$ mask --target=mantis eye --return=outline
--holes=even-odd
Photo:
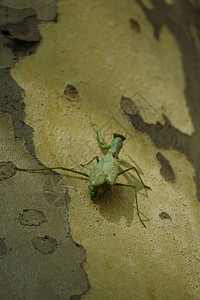
[[[96,198],[98,195],[97,191],[93,190],[90,190],[90,196],[92,200]]]
[[[126,137],[124,135],[116,133],[114,133],[113,136],[115,138],[119,137],[123,140],[122,141],[126,140]]]

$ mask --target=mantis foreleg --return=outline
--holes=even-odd
[[[95,123],[92,125],[97,127],[97,140],[99,144],[100,147],[104,149],[110,149],[111,147],[110,145],[106,144],[103,142],[103,138],[102,135],[101,130],[98,124]]]

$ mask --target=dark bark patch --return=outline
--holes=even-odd
[[[42,211],[34,209],[24,209],[22,214],[18,217],[20,218],[18,219],[21,225],[36,226],[38,226],[43,223],[47,221],[45,214]]]
[[[171,166],[168,160],[159,152],[157,152],[156,157],[159,162],[160,162],[161,166],[160,173],[166,181],[174,181],[175,177],[175,175]]]
[[[10,161],[1,161],[0,164],[0,180],[8,179],[9,178],[15,175],[17,171],[17,169],[15,165]]]
[[[44,237],[36,237],[31,240],[31,242],[34,248],[41,253],[45,255],[53,253],[57,246],[57,240],[49,236],[45,235]]]

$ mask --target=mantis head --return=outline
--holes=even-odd
[[[119,153],[123,146],[123,141],[126,140],[125,134],[123,135],[116,133],[113,134],[113,139],[111,143],[111,150],[110,150],[113,156],[118,157]]]
[[[105,182],[101,185],[97,186],[89,186],[90,196],[90,197],[92,200],[96,198],[98,198],[107,191],[111,189],[111,186],[107,181]]]

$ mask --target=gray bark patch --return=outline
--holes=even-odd
[[[6,254],[7,252],[7,247],[3,239],[0,238],[0,256],[2,256]]]
[[[30,17],[36,16],[36,11],[30,8],[26,9],[17,9],[0,5],[0,26],[3,26],[9,23],[17,24],[20,23],[27,18]]]
[[[52,262],[58,266],[55,271],[51,276],[56,293],[55,297],[49,292],[52,297],[67,299],[73,294],[81,294],[87,290],[89,286],[87,275],[84,270],[82,264],[86,256],[84,248],[76,247],[70,233],[68,220],[67,195],[63,182],[59,181],[58,175],[52,174],[52,177],[56,176],[55,180],[46,180],[43,188],[38,179],[38,193],[35,199],[35,192],[32,188],[32,180],[30,174],[24,177],[24,182],[19,180],[22,174],[18,173],[17,176],[12,177],[17,170],[13,165],[5,163],[0,167],[6,167],[6,174],[3,169],[0,179],[6,179],[11,177],[9,186],[9,179],[1,182],[3,188],[0,188],[1,198],[8,202],[12,204],[13,197],[20,200],[21,209],[28,206],[32,207],[34,201],[34,209],[39,201],[39,208],[43,207],[46,212],[45,207],[41,205],[40,198],[45,198],[50,205],[46,203],[47,213],[57,207],[54,211],[55,215],[55,221],[60,224],[59,230],[56,229],[53,223],[44,223],[43,227],[45,231],[51,234],[51,229],[56,235],[57,239],[62,240],[61,251],[50,258],[51,262],[44,261],[41,257],[33,264],[29,254],[29,237],[25,233],[34,231],[34,228],[15,226],[15,218],[19,211],[18,204],[15,200],[11,209],[6,207],[8,213],[5,217],[3,224],[9,235],[12,248],[20,247],[19,261],[15,262],[7,263],[7,256],[2,262],[2,266],[6,271],[9,263],[9,270],[19,268],[19,273],[14,272],[8,281],[5,275],[2,282],[3,289],[0,290],[0,294],[7,295],[5,298],[21,297],[21,291],[23,291],[23,298],[29,298],[32,296],[36,298],[41,297],[42,284],[40,278],[46,278],[52,268]],[[14,66],[18,59],[34,53],[41,39],[41,35],[38,29],[38,23],[42,20],[56,19],[56,1],[52,0],[38,1],[29,2],[31,8],[24,9],[7,7],[0,5],[0,102],[0,111],[11,116],[14,133],[15,138],[23,138],[25,142],[25,146],[31,155],[42,166],[35,154],[34,146],[32,138],[32,128],[24,122],[25,114],[25,105],[23,101],[24,90],[15,82],[10,73],[10,67]],[[34,248],[42,254],[48,254],[53,252],[57,246],[57,241],[50,236],[34,237],[31,242]],[[22,225],[37,226],[47,218],[41,212],[34,210],[25,210],[23,214],[19,219]],[[67,93],[70,101],[79,101],[79,96],[76,88],[71,88]],[[0,255],[4,255],[7,251],[6,243],[0,238]],[[22,266],[25,260],[27,264],[27,276],[23,276],[23,270]],[[45,291],[52,290],[52,282],[46,281],[47,285]],[[70,278],[70,285],[66,284],[66,278]],[[23,4],[17,3],[16,7],[23,7]],[[72,255],[64,257],[69,250]],[[10,122],[10,118],[8,117],[4,122]],[[3,159],[7,161],[7,153]],[[39,173],[36,177],[41,176],[41,181],[43,177]],[[34,274],[39,274],[39,276],[31,276]],[[18,150],[14,147],[13,152]],[[5,130],[2,126],[0,130]],[[59,207],[65,207],[63,210]],[[17,277],[21,278],[20,282]],[[26,198],[27,202],[23,202]],[[18,154],[23,155],[23,152]],[[7,3],[10,1],[3,1]]]
[[[53,176],[48,176],[46,180],[44,181],[43,190],[43,195],[48,204],[57,207],[61,207],[66,205],[66,197],[68,198],[68,196],[66,193],[66,188],[64,184],[63,180],[60,176],[56,175],[51,175]]]

